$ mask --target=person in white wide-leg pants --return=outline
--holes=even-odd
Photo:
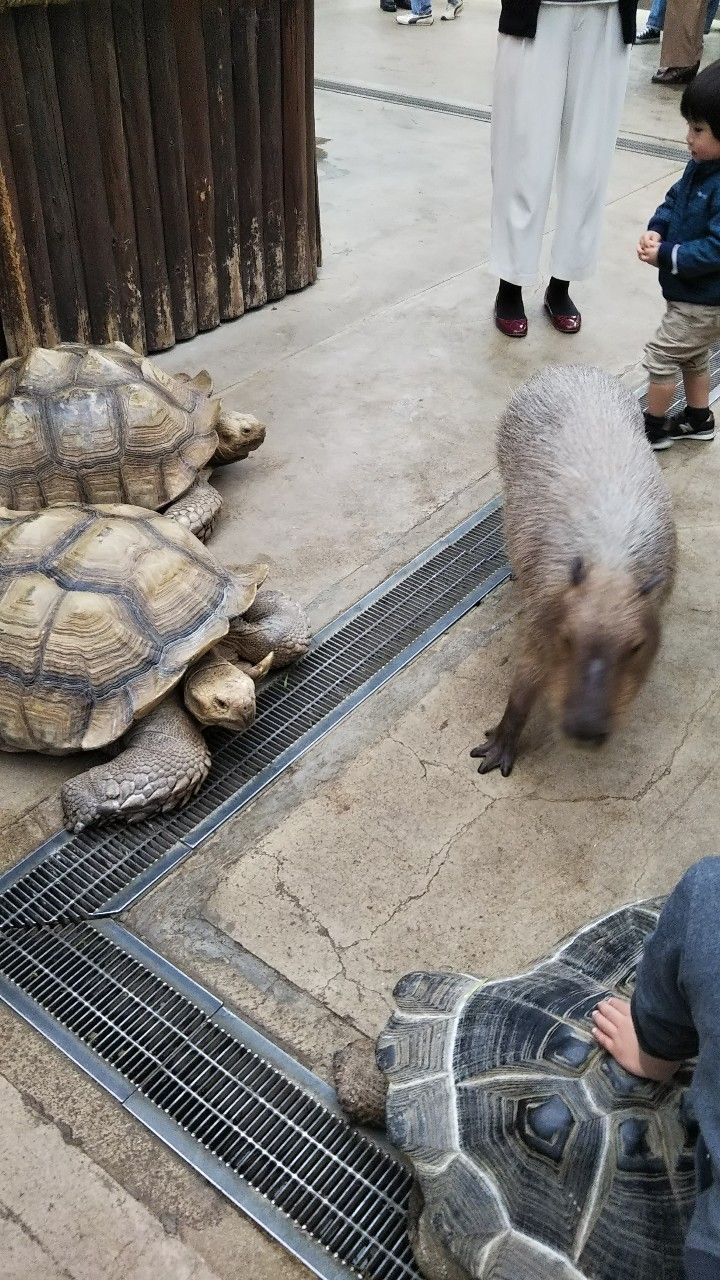
[[[492,115],[492,200],[490,269],[502,282],[519,287],[536,283],[553,178],[557,174],[557,216],[551,256],[552,284],[566,284],[592,275],[598,261],[605,197],[627,82],[630,45],[623,43],[616,3],[580,0],[568,3],[541,3],[534,39],[498,35]],[[578,324],[562,329],[574,333],[579,327],[579,312],[570,304]],[[562,301],[563,290],[555,290],[555,301]]]

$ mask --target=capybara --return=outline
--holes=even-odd
[[[497,449],[505,496],[504,520],[507,551],[524,606],[523,635],[510,696],[502,720],[470,754],[481,759],[481,774],[498,767],[507,777],[516,757],[520,735],[537,696],[543,694],[560,715],[563,731],[574,740],[602,744],[642,684],[660,643],[660,607],[671,591],[676,566],[676,537],[669,493],[645,435],[639,402],[619,379],[593,367],[548,366],[528,380],[514,395],[499,425]]]

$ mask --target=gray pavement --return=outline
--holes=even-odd
[[[534,721],[512,779],[478,777],[466,752],[503,708],[515,639],[516,594],[503,587],[356,713],[132,911],[126,924],[325,1075],[333,1049],[359,1032],[373,1036],[383,1020],[394,981],[407,969],[428,965],[499,974],[523,965],[581,922],[631,898],[666,891],[694,858],[717,851],[720,660],[717,655],[718,524],[713,503],[720,481],[718,444],[676,447],[661,459],[676,501],[681,568],[658,664],[626,724],[600,755],[576,751]],[[218,478],[227,503],[212,547],[230,567],[261,557],[271,564],[271,582],[304,600],[317,627],[498,491],[492,444],[495,422],[513,388],[546,360],[590,360],[641,384],[641,348],[662,312],[656,277],[633,257],[637,233],[679,170],[672,161],[618,151],[612,176],[600,274],[574,291],[585,318],[579,338],[556,335],[541,315],[542,288],[529,294],[530,335],[525,343],[507,343],[489,318],[494,284],[485,270],[489,207],[489,127],[481,121],[322,90],[316,96],[325,261],[317,286],[167,353],[160,361],[168,369],[208,367],[227,402],[268,420],[264,448]],[[0,1179],[0,1232],[14,1277],[208,1277],[286,1280],[306,1274],[14,1016],[0,1011],[0,1084],[5,1116],[6,1173]],[[490,107],[496,4],[469,0],[456,23],[404,30],[369,0],[320,0],[317,12],[317,74],[328,80]],[[58,825],[57,787],[81,762],[0,758],[0,865],[9,865]],[[623,130],[637,139],[682,140],[678,93],[649,85],[658,49],[635,49]],[[720,36],[706,40],[706,58],[720,56]]]

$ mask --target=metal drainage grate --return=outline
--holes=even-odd
[[[209,779],[197,797],[181,811],[128,828],[116,825],[71,837],[61,832],[0,879],[0,929],[84,919],[94,913],[117,913],[186,856],[368,697],[511,574],[503,548],[500,501],[496,499],[408,564],[316,636],[309,655],[258,692],[257,720],[245,734],[209,731],[213,762]]]
[[[118,1101],[314,1271],[329,1280],[347,1277],[347,1267],[369,1280],[407,1280],[418,1276],[407,1236],[407,1207],[412,1175],[394,1154],[350,1127],[337,1110],[331,1090],[229,1012],[214,998],[112,922],[13,932],[0,937],[0,996],[110,1091]],[[279,1055],[281,1071],[271,1064]]]
[[[432,98],[428,98],[351,82],[343,82],[322,78],[315,78],[316,90],[363,98],[395,105],[421,109],[487,123],[491,122],[491,110],[461,103]],[[616,140],[616,147],[621,150],[676,162],[685,165],[688,155],[686,148],[671,142],[649,141],[621,134]]]

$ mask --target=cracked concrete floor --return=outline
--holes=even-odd
[[[717,656],[718,532],[713,503],[720,479],[720,451],[713,445],[674,449],[662,460],[676,501],[682,560],[659,663],[626,724],[603,753],[573,750],[535,720],[512,779],[479,778],[466,752],[502,709],[514,650],[516,601],[512,588],[501,589],[363,707],[131,912],[129,926],[321,1073],[327,1074],[332,1051],[357,1033],[375,1034],[398,975],[419,965],[450,966],[493,974],[515,970],[590,916],[631,898],[665,891],[694,858],[716,851],[720,661]],[[512,388],[545,360],[591,360],[638,382],[640,352],[661,311],[655,276],[633,262],[634,237],[678,171],[671,161],[618,152],[610,189],[602,272],[577,291],[585,316],[582,334],[568,344],[541,321],[541,290],[530,291],[531,331],[525,344],[504,343],[489,320],[493,283],[484,272],[489,208],[488,128],[483,123],[323,92],[316,95],[325,263],[317,286],[166,354],[166,368],[208,366],[228,403],[265,415],[271,428],[263,450],[219,479],[227,504],[213,547],[228,566],[260,556],[271,563],[274,583],[298,594],[319,626],[494,494],[493,425]],[[6,1011],[0,1011],[0,1092],[4,1115],[0,1207],[3,1272],[18,1280],[202,1277],[296,1280],[306,1271],[264,1237],[49,1046]],[[318,0],[318,75],[488,106],[496,5],[469,0],[460,22],[415,32],[399,28],[369,0]],[[58,782],[79,763],[0,759],[0,866],[15,860],[56,827]],[[636,49],[623,128],[638,137],[681,139],[677,94],[648,86],[657,51]],[[706,56],[720,54],[720,40],[710,36]]]

